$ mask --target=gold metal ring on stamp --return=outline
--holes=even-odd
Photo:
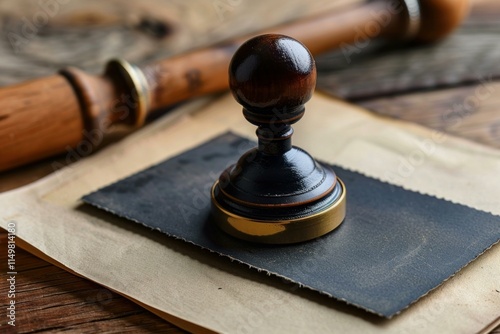
[[[150,103],[150,99],[147,80],[143,72],[137,67],[122,59],[114,59],[107,62],[106,73],[110,73],[113,72],[118,74],[125,82],[127,86],[136,97],[136,106],[134,109],[134,127],[141,127],[145,122]]]
[[[343,222],[346,212],[346,189],[344,183],[339,179],[337,179],[342,189],[339,198],[329,206],[321,211],[309,216],[294,219],[274,220],[261,220],[253,219],[232,213],[222,207],[215,197],[215,189],[220,182],[216,181],[211,190],[212,210],[212,217],[220,228],[227,233],[235,237],[245,240],[255,242],[273,244],[284,244],[301,242],[313,239],[329,233],[336,228]]]

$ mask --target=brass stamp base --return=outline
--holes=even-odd
[[[346,191],[345,186],[339,178],[338,181],[342,189],[341,194],[335,202],[325,209],[312,215],[295,219],[271,220],[258,220],[249,218],[234,214],[223,208],[217,200],[215,194],[215,190],[218,185],[219,181],[216,181],[211,190],[212,214],[213,221],[225,232],[237,238],[253,242],[272,244],[286,244],[307,241],[324,235],[330,232],[336,228],[343,222],[346,212]]]

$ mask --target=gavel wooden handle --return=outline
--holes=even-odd
[[[228,86],[227,71],[231,57],[238,47],[251,35],[228,43],[217,45],[150,64],[139,68],[122,61],[109,62],[106,72],[100,76],[90,75],[74,68],[63,69],[59,74],[0,89],[0,171],[2,171],[66,151],[70,160],[90,154],[93,147],[99,145],[108,127],[115,124],[142,125],[149,112],[193,97],[225,90]],[[407,37],[408,29],[412,28],[413,38],[419,38],[427,41],[442,38],[458,25],[467,12],[467,0],[420,0],[419,14],[422,21],[427,20],[425,27],[415,30],[412,14],[405,6],[417,0],[401,0],[396,7],[393,1],[380,0],[366,4],[344,12],[335,12],[285,25],[260,33],[276,33],[288,35],[303,42],[314,55],[342,45],[355,42],[360,38],[384,36],[394,38]]]

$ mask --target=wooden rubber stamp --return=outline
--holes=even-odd
[[[249,241],[274,244],[294,243],[314,239],[331,231],[341,224],[345,216],[346,189],[343,183],[330,168],[317,162],[305,151],[292,145],[293,124],[303,117],[305,110],[304,104],[310,99],[315,88],[316,74],[314,59],[306,47],[295,39],[282,35],[269,34],[252,38],[241,46],[234,55],[229,67],[230,87],[234,97],[243,107],[243,115],[251,123],[257,126],[258,147],[243,154],[237,163],[224,170],[212,188],[212,220],[225,232],[235,237]]]

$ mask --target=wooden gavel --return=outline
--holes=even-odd
[[[149,112],[197,96],[222,91],[228,88],[228,65],[233,54],[240,45],[251,36],[247,36],[225,43],[184,54],[140,67],[132,65],[122,60],[111,60],[102,76],[89,75],[75,68],[67,68],[54,75],[0,89],[0,172],[8,169],[77,148],[83,142],[98,146],[109,126],[117,124],[125,124],[138,127],[142,126]],[[360,42],[360,31],[370,38],[383,37],[394,40],[415,40],[423,42],[437,41],[451,32],[464,18],[468,9],[468,0],[377,0],[344,12],[333,12],[274,28],[260,33],[275,33],[288,35],[303,42],[314,55],[345,44]],[[87,155],[93,150],[86,148],[79,155]]]

